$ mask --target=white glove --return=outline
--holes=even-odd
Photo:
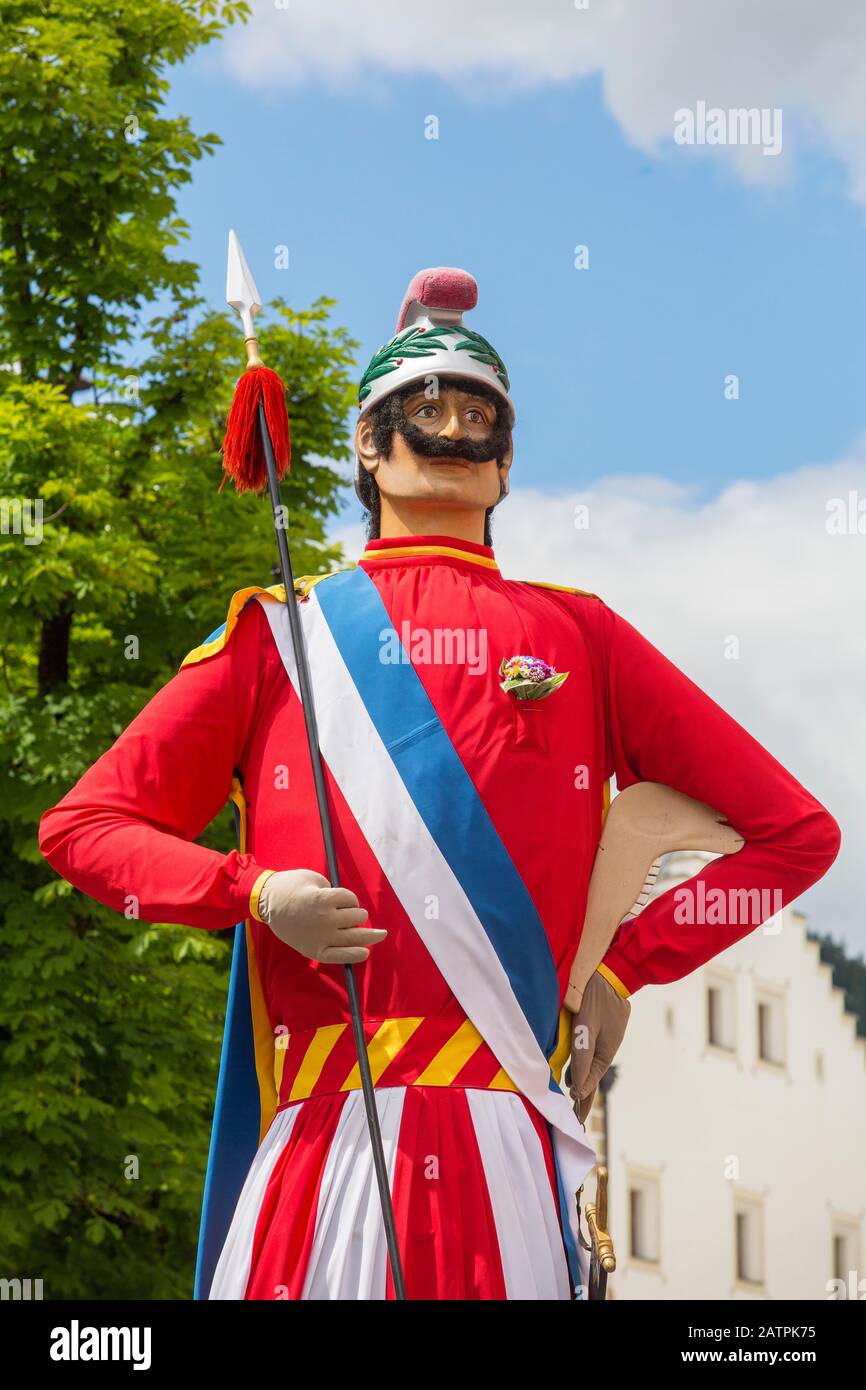
[[[279,939],[307,958],[329,964],[358,964],[369,958],[370,947],[385,939],[387,931],[361,927],[368,917],[367,910],[360,908],[356,894],[343,887],[333,888],[321,874],[306,868],[272,873],[261,888],[258,904],[259,915]]]

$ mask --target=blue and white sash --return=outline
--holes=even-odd
[[[557,1039],[559,1004],[558,982],[549,942],[539,914],[412,664],[380,662],[383,637],[394,626],[370,577],[359,567],[317,584],[299,607],[312,677],[321,754],[406,914],[460,1004],[515,1085],[551,1125],[573,1277],[586,1273],[583,1258],[575,1270],[575,1193],[595,1163],[595,1155],[569,1101],[552,1076],[549,1064]],[[260,596],[280,655],[296,693],[298,684],[286,605]],[[436,915],[430,916],[430,901],[437,900]]]

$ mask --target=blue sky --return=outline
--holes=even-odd
[[[361,341],[360,364],[390,335],[408,279],[422,266],[455,263],[477,276],[481,298],[469,321],[495,344],[508,366],[518,418],[511,498],[496,516],[496,552],[505,573],[576,585],[602,594],[775,753],[836,814],[846,838],[837,868],[802,901],[819,926],[863,949],[866,923],[857,909],[866,840],[862,803],[866,750],[861,704],[866,681],[866,500],[862,533],[829,536],[825,517],[832,498],[866,499],[866,10],[859,1],[728,0],[724,7],[665,0],[650,10],[634,0],[592,0],[589,14],[564,1],[442,0],[434,10],[383,0],[291,0],[287,8],[256,0],[254,23],[173,75],[171,106],[224,141],[179,200],[209,303],[224,304],[226,233],[236,227],[264,299],[279,295],[301,308],[323,293],[336,299],[335,319]],[[702,101],[779,108],[784,114],[783,153],[682,147],[672,140],[674,110]],[[349,487],[334,532],[351,557],[362,545],[358,505]],[[590,530],[575,531],[577,501],[591,508]],[[274,247],[289,245],[289,271],[274,268]],[[589,270],[572,267],[577,244],[589,247]],[[725,400],[724,380],[739,376],[740,399]],[[439,139],[423,138],[429,115],[439,118]],[[741,643],[736,661],[726,658],[732,633]]]
[[[480,299],[471,321],[494,342],[507,362],[519,418],[514,482],[563,489],[609,473],[652,472],[714,492],[738,477],[759,477],[837,456],[864,426],[862,333],[866,312],[866,240],[863,212],[847,198],[840,166],[813,152],[783,189],[745,187],[727,166],[672,148],[655,159],[631,147],[605,108],[597,78],[483,103],[462,97],[434,78],[389,80],[386,96],[342,96],[318,87],[263,96],[199,62],[174,81],[173,104],[225,142],[214,158],[203,163],[181,201],[208,300],[223,303],[226,232],[235,224],[263,296],[281,295],[300,307],[321,293],[338,299],[335,315],[361,342],[364,359],[390,334],[403,292],[414,270],[433,264],[465,265],[479,280]],[[726,401],[722,386],[728,372],[740,376],[740,400]],[[290,270],[273,268],[274,245],[289,245]],[[573,247],[589,247],[589,270],[573,269]],[[438,115],[439,140],[424,139],[424,118]]]

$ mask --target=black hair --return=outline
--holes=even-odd
[[[370,409],[367,417],[371,425],[373,442],[376,452],[382,457],[390,457],[395,430],[406,437],[413,428],[406,420],[403,406],[407,399],[418,392],[421,382],[415,381],[391,392]],[[493,403],[496,409],[496,417],[491,433],[493,456],[499,461],[506,455],[511,443],[511,424],[506,402],[496,390],[484,383],[465,377],[442,378],[443,389],[450,387],[481,396]],[[365,511],[367,540],[379,538],[381,522],[381,497],[376,479],[363,465],[359,465],[358,493]],[[485,513],[484,545],[492,545],[492,529],[491,520],[494,507],[490,506]],[[503,487],[499,500],[506,494]]]

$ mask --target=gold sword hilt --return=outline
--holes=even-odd
[[[600,1164],[597,1169],[597,1180],[596,1203],[586,1202],[585,1213],[593,1250],[600,1267],[608,1275],[616,1270],[616,1257],[612,1238],[607,1227],[607,1206],[608,1169]]]

